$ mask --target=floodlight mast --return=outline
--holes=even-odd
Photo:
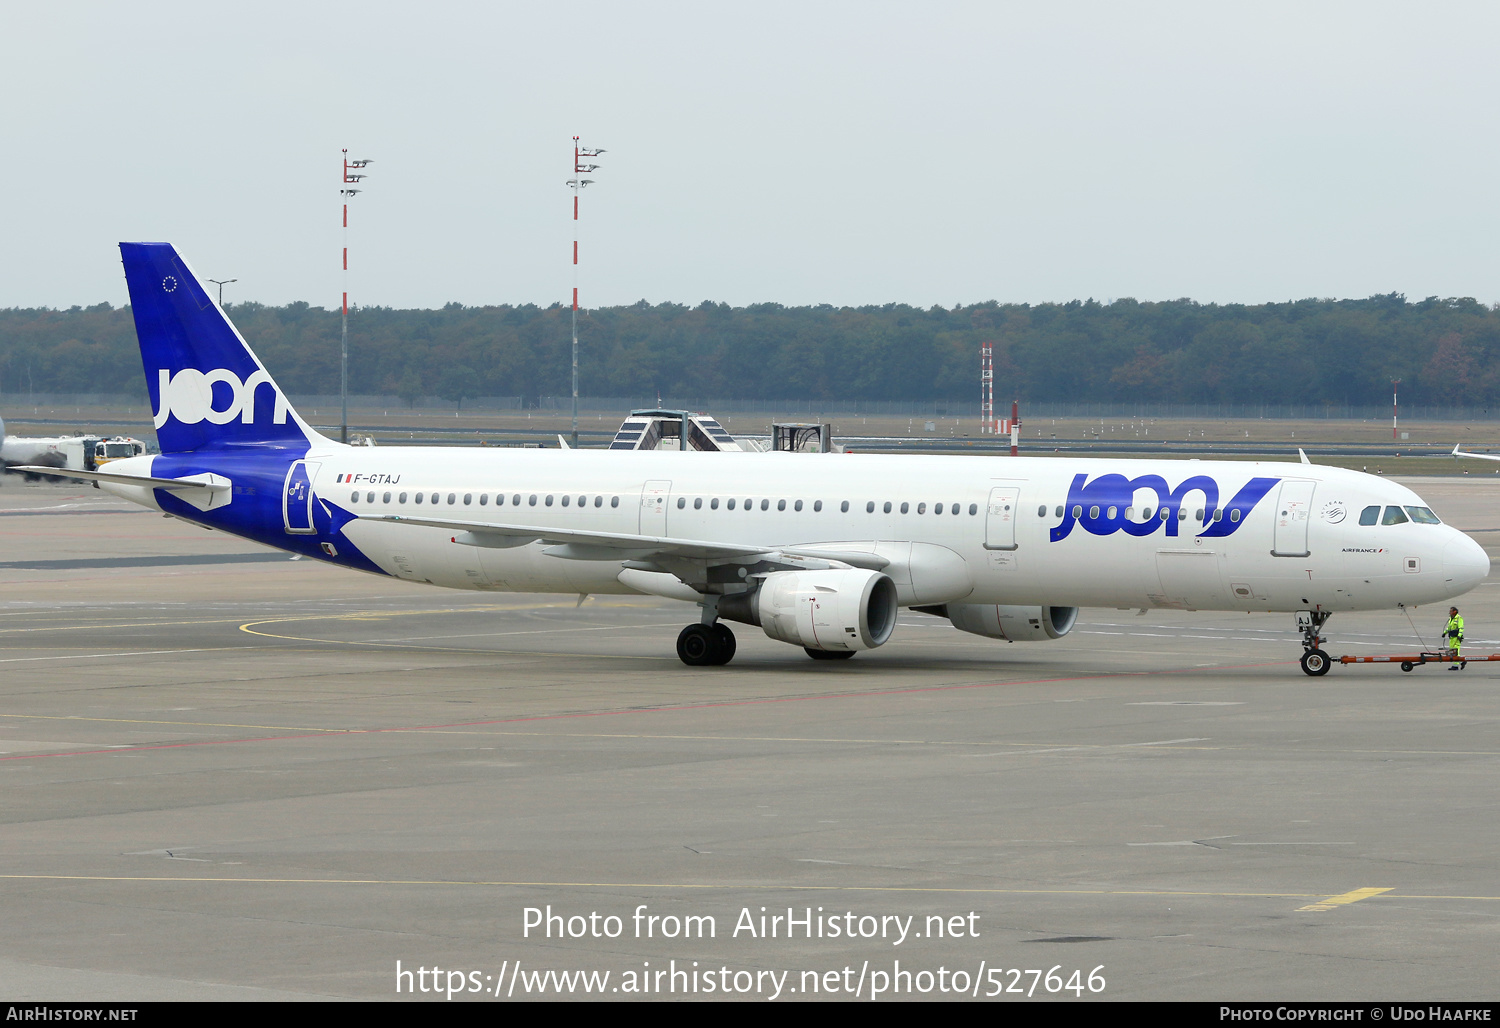
[[[598,164],[584,163],[585,158],[596,157],[606,152],[602,149],[579,147],[579,136],[574,136],[575,154],[573,171],[576,176],[566,182],[574,193],[573,218],[574,222],[573,261],[572,333],[571,376],[572,406],[571,447],[576,449],[578,445],[578,342],[577,321],[579,305],[578,300],[578,276],[579,254],[578,231],[579,209],[579,191],[595,181],[581,177],[598,169]]]
[[[983,342],[980,349],[981,357],[981,372],[980,379],[981,393],[980,416],[980,434],[994,433],[995,429],[993,397],[993,347],[991,342]]]
[[[219,306],[223,308],[223,286],[226,284],[237,282],[237,278],[225,280],[218,280],[209,278],[209,281],[219,286],[218,295]]]
[[[348,309],[348,200],[362,191],[356,185],[368,175],[362,171],[373,159],[357,159],[352,161],[347,158],[347,147],[341,151],[343,155],[342,187],[339,194],[343,197],[343,248],[342,252],[343,270],[341,370],[341,419],[340,442],[348,444],[347,385],[348,336],[347,329]]]

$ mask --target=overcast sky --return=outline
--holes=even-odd
[[[0,307],[126,302],[116,241],[171,240],[204,277],[236,278],[225,299],[338,306],[341,147],[376,160],[351,213],[351,299],[395,307],[567,301],[571,285],[571,136],[608,151],[583,198],[581,287],[584,306],[667,301],[944,304],[1124,297],[1240,302],[1402,293],[1500,299],[1497,217],[1500,5],[1492,3],[934,3],[389,3],[133,3],[0,5]]]

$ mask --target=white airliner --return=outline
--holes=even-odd
[[[961,631],[1007,641],[1051,640],[1068,634],[1082,606],[1296,613],[1303,636],[1302,670],[1316,676],[1331,666],[1319,631],[1331,613],[1415,606],[1458,596],[1487,577],[1490,561],[1476,542],[1441,522],[1417,494],[1383,478],[1311,464],[998,457],[765,453],[732,456],[695,452],[346,447],[323,437],[304,423],[185,261],[166,243],[120,244],[162,453],[121,460],[92,475],[107,490],[153,509],[344,567],[456,589],[651,594],[694,603],[700,614],[678,637],[677,654],[689,665],[727,664],[736,648],[726,620],[751,625],[820,659],[845,658],[889,641],[901,606],[946,618]]]

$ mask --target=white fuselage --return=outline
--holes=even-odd
[[[362,517],[393,515],[761,546],[872,552],[886,558],[902,604],[1031,604],[1262,611],[1377,609],[1441,601],[1465,592],[1488,575],[1489,561],[1479,545],[1448,525],[1407,521],[1385,525],[1387,508],[1426,508],[1416,493],[1392,481],[1332,467],[1290,463],[777,453],[730,455],[704,453],[343,447],[318,445],[305,457],[315,499]],[[470,545],[449,529],[355,520],[343,532],[377,567],[396,577],[453,588],[590,593],[654,591],[622,571],[622,558],[570,559],[539,541],[508,548]],[[104,488],[155,507],[152,490],[104,483]],[[1232,498],[1272,480],[1246,511],[1230,510]],[[150,456],[116,463],[115,469],[150,475]],[[1088,501],[1108,494],[1130,497],[1106,506]],[[1374,525],[1359,523],[1370,506],[1382,512]]]

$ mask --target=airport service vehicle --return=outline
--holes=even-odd
[[[961,631],[1010,642],[1056,640],[1070,632],[1081,606],[1296,613],[1303,638],[1302,670],[1324,674],[1332,663],[1319,632],[1331,613],[1443,602],[1484,580],[1490,563],[1479,545],[1441,521],[1412,490],[1378,477],[1312,464],[766,452],[727,459],[716,452],[347,447],[309,428],[184,260],[166,243],[123,243],[121,249],[162,453],[128,458],[89,474],[107,490],[144,506],[342,567],[457,589],[659,595],[697,604],[699,615],[678,636],[677,655],[690,666],[727,664],[736,649],[727,621],[750,625],[819,659],[846,658],[889,641],[901,606],[946,618]]]
[[[145,444],[140,440],[124,436],[116,436],[105,439],[96,440],[94,445],[93,466],[97,468],[117,460],[144,454],[146,450]]]
[[[147,448],[141,440],[123,436],[105,438],[90,435],[54,437],[5,437],[0,425],[0,463],[8,468],[23,466],[75,471],[92,471],[115,460],[144,454]]]

